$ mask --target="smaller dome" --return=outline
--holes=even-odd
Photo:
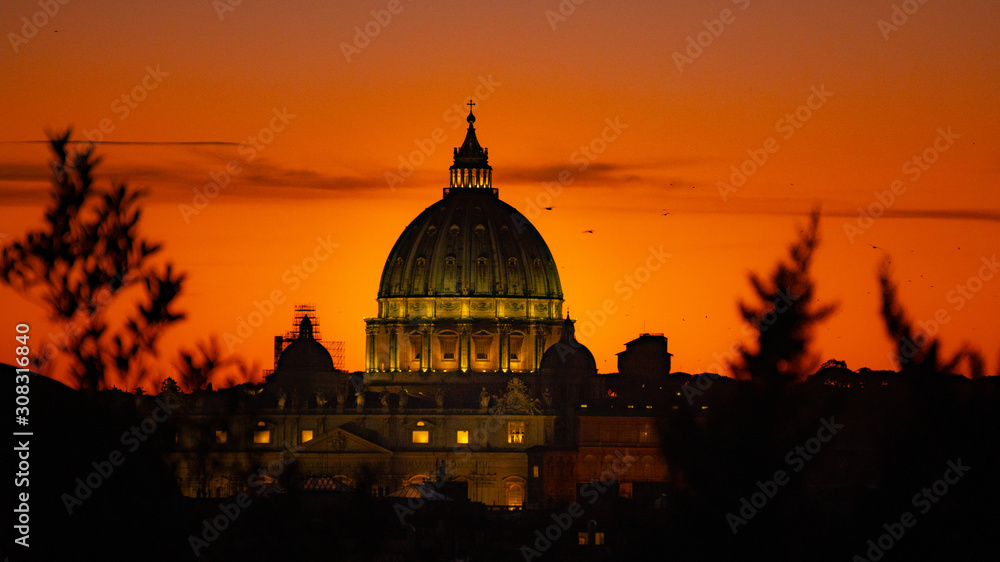
[[[276,369],[278,371],[334,371],[332,358],[329,352],[321,343],[314,339],[312,322],[307,314],[300,323],[298,336],[281,352]]]
[[[543,355],[540,364],[540,369],[544,371],[562,372],[570,372],[576,374],[597,374],[596,362],[592,353],[588,348],[576,340],[575,335],[574,321],[570,319],[568,315],[564,322],[560,340],[548,348]]]

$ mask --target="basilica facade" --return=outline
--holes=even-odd
[[[407,225],[388,254],[377,291],[377,315],[366,319],[366,368],[361,374],[338,371],[319,335],[317,314],[309,307],[298,309],[291,335],[275,339],[275,366],[263,385],[247,385],[225,392],[197,392],[184,398],[184,415],[172,460],[183,492],[193,496],[231,495],[254,485],[317,490],[338,490],[370,485],[379,495],[442,493],[491,505],[518,507],[528,502],[572,496],[573,483],[580,478],[594,478],[591,455],[577,469],[575,459],[586,403],[605,398],[607,390],[590,351],[576,340],[572,320],[563,314],[563,294],[556,263],[542,236],[524,215],[502,201],[493,184],[487,149],[479,144],[471,110],[465,140],[455,151],[448,184],[441,197]],[[631,458],[626,447],[619,457],[643,467],[656,455],[649,422],[629,420],[645,428],[641,442],[645,458]],[[560,486],[540,484],[551,459],[558,459]],[[666,470],[650,469],[650,478],[663,479]]]

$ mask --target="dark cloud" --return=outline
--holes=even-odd
[[[306,199],[340,192],[349,194],[364,190],[389,189],[384,180],[378,175],[368,177],[327,175],[312,170],[282,167],[263,160],[246,163],[234,158],[215,157],[195,165],[188,164],[164,165],[119,165],[101,164],[96,173],[100,181],[124,182],[133,187],[147,189],[160,197],[172,198],[183,193],[182,200],[188,199],[193,189],[202,187],[212,181],[213,175],[226,174],[226,162],[237,161],[241,171],[230,180],[236,188],[226,192],[233,197],[245,196],[258,198],[262,195],[285,199]],[[51,172],[45,164],[0,163],[0,205],[7,206],[41,204],[47,199]]]
[[[540,166],[526,166],[506,168],[495,173],[495,178],[508,183],[523,183],[555,181],[567,172],[571,175],[574,185],[599,187],[624,182],[643,182],[670,187],[668,182],[664,182],[661,178],[664,172],[686,167],[698,163],[697,159],[671,159],[641,164],[628,164],[612,162],[590,162],[585,169],[581,170],[582,163],[571,163],[564,165],[551,164]]]

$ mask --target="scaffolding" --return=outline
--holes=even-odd
[[[286,332],[284,336],[276,336],[275,361],[275,369],[277,365],[278,356],[288,345],[298,337],[300,324],[305,317],[309,315],[312,326],[313,337],[330,353],[334,368],[340,371],[344,371],[346,366],[345,357],[345,341],[324,341],[321,336],[319,319],[316,314],[316,308],[314,304],[307,304],[296,304],[295,309],[295,317],[293,330]]]

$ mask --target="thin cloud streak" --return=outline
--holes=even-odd
[[[139,145],[162,146],[204,145],[221,146],[239,146],[240,143],[225,141],[98,141],[78,140],[73,143],[87,143],[97,145]],[[50,144],[51,140],[16,140],[14,141],[0,141],[0,144]]]

